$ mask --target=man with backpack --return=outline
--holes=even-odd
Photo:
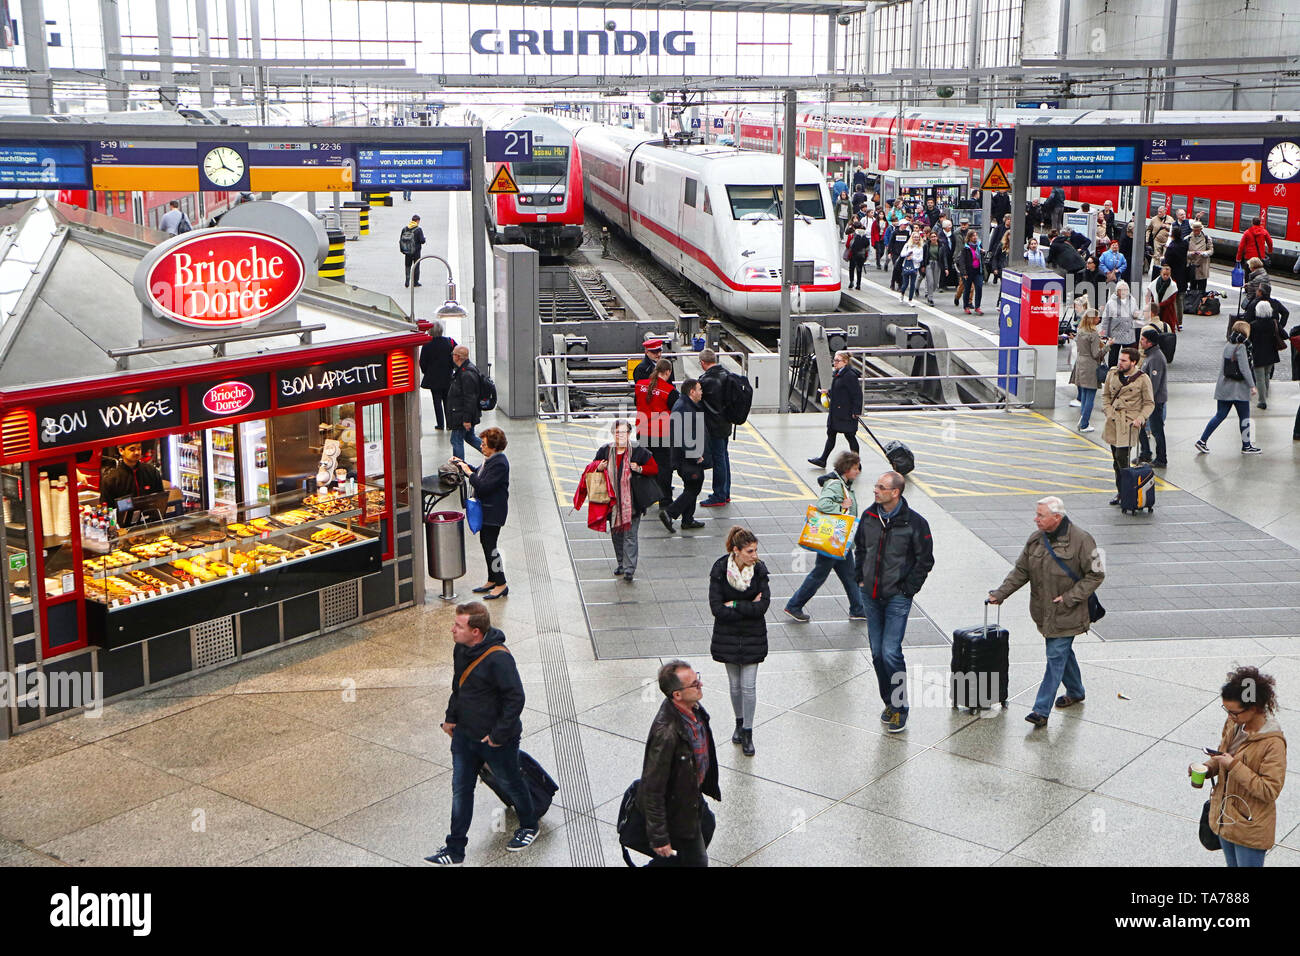
[[[421,250],[426,240],[420,224],[420,215],[413,215],[407,225],[402,229],[399,239],[399,251],[403,254],[405,262],[405,286],[410,287],[412,280],[412,267],[414,267],[414,285],[419,288]]]
[[[731,477],[728,447],[728,440],[733,427],[745,423],[752,401],[752,386],[744,376],[731,373],[719,365],[715,351],[706,347],[700,354],[701,375],[699,381],[703,389],[703,400],[713,471],[713,482],[711,495],[700,503],[700,507],[717,507],[730,503]]]
[[[481,419],[480,399],[483,388],[482,375],[469,359],[469,349],[463,345],[457,345],[452,352],[452,360],[455,367],[446,397],[447,421],[450,432],[453,456],[463,459],[465,442],[481,452],[481,441],[475,433],[475,426]]]
[[[453,685],[441,729],[451,738],[452,790],[451,830],[443,847],[423,860],[430,865],[450,866],[463,864],[473,812],[474,790],[484,764],[516,810],[520,825],[505,849],[514,852],[526,850],[538,835],[538,812],[520,766],[521,715],[525,705],[525,692],[512,653],[505,647],[505,634],[491,625],[490,613],[480,601],[457,605],[451,632],[455,644]]]
[[[160,220],[159,227],[164,231],[173,236],[191,231],[192,227],[178,200],[172,200],[169,204],[169,209]]]

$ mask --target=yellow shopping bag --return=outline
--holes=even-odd
[[[827,514],[818,510],[815,506],[808,506],[804,527],[798,539],[799,546],[835,559],[843,559],[848,551],[853,534],[856,518],[851,514]]]

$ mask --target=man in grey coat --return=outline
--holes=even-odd
[[[1139,437],[1140,447],[1139,463],[1150,463],[1153,467],[1162,468],[1167,466],[1166,440],[1164,426],[1168,393],[1167,388],[1168,367],[1166,358],[1158,343],[1159,332],[1154,328],[1147,328],[1142,333],[1140,343],[1143,355],[1142,368],[1150,379],[1153,395],[1154,409],[1147,421],[1148,427],[1141,430]],[[1151,453],[1150,436],[1154,436],[1156,446],[1154,460]]]
[[[1105,578],[1103,559],[1092,536],[1069,521],[1061,498],[1051,496],[1038,501],[1035,516],[1036,532],[1030,536],[1014,567],[999,587],[989,593],[989,604],[999,604],[1025,584],[1030,583],[1030,614],[1046,642],[1046,669],[1032,712],[1024,718],[1037,727],[1045,726],[1059,685],[1064,681],[1066,693],[1054,700],[1056,708],[1068,708],[1086,699],[1080,669],[1071,645],[1075,637],[1088,631],[1091,623],[1090,599]]]

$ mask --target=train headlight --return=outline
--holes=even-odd
[[[814,275],[818,279],[830,279],[834,278],[834,273],[832,268],[829,264],[816,267]]]
[[[524,205],[529,205],[533,204],[533,197],[530,195],[519,195],[518,200],[519,204]]]
[[[742,272],[742,278],[747,281],[753,281],[761,279],[768,278],[768,269],[752,266],[746,266]]]
[[[564,194],[557,194],[550,197],[550,201],[552,205],[560,205],[564,203]]]

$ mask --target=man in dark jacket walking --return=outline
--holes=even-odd
[[[443,430],[446,426],[446,401],[454,368],[452,352],[456,344],[454,340],[445,335],[442,323],[434,321],[429,328],[430,342],[421,347],[420,366],[422,376],[420,387],[429,389],[432,398],[436,419],[436,430]]]
[[[404,255],[405,273],[405,286],[409,287],[413,280],[416,287],[420,286],[420,271],[419,260],[426,240],[421,226],[419,215],[412,215],[411,219],[401,232],[399,236],[399,251]],[[414,274],[411,273],[414,266]]]
[[[708,427],[709,449],[713,470],[712,493],[700,503],[701,507],[716,507],[728,504],[730,500],[731,481],[728,446],[732,426],[724,416],[728,385],[728,373],[717,361],[716,353],[709,347],[700,352],[699,359],[702,371],[699,380],[703,390],[703,409]]]
[[[464,861],[468,833],[472,819],[474,792],[480,769],[485,763],[516,809],[520,825],[507,845],[507,851],[527,850],[538,834],[538,819],[530,791],[520,771],[519,750],[525,694],[513,656],[506,647],[503,631],[492,626],[488,610],[481,602],[458,605],[451,632],[455,643],[453,686],[441,728],[451,739],[453,797],[450,832],[443,847],[424,861],[432,865],[458,865]]]
[[[708,867],[706,828],[712,830],[712,813],[703,797],[707,795],[721,801],[716,751],[707,713],[700,704],[702,696],[702,680],[686,661],[672,660],[659,669],[658,683],[666,698],[654,720],[647,739],[638,796],[639,806],[645,817],[648,842],[656,854],[649,866]]]
[[[674,533],[673,519],[682,517],[682,530],[689,530],[703,527],[705,523],[694,520],[696,500],[704,482],[704,471],[711,465],[711,456],[706,413],[702,406],[703,390],[701,383],[693,378],[683,381],[678,400],[670,413],[671,464],[683,480],[683,492],[669,507],[660,509],[659,518],[669,532]]]
[[[1139,463],[1151,463],[1154,467],[1163,468],[1167,466],[1167,454],[1164,427],[1168,395],[1167,384],[1168,367],[1166,358],[1158,343],[1160,334],[1153,326],[1142,331],[1140,342],[1143,356],[1142,369],[1150,379],[1154,403],[1154,409],[1147,421],[1148,427],[1142,429],[1139,436],[1140,448]],[[1148,431],[1155,437],[1155,455],[1153,461]]]
[[[860,452],[857,439],[858,417],[862,411],[862,394],[859,374],[851,365],[848,351],[837,351],[832,359],[833,375],[829,395],[829,412],[827,424],[827,440],[820,457],[808,459],[810,463],[825,469],[829,456],[834,448],[837,435],[844,434],[853,453]]]
[[[481,392],[481,374],[469,359],[469,349],[460,344],[452,350],[452,359],[455,369],[452,374],[446,401],[453,457],[463,458],[465,442],[481,452],[481,441],[475,433],[475,427],[481,420],[480,396]]]
[[[855,536],[855,558],[867,614],[869,641],[880,695],[885,708],[880,717],[888,732],[895,733],[905,729],[909,710],[906,685],[906,667],[902,647],[913,598],[920,590],[934,566],[933,543],[928,521],[910,509],[903,495],[906,478],[897,472],[889,471],[880,476],[874,487],[874,503],[862,513]]]

